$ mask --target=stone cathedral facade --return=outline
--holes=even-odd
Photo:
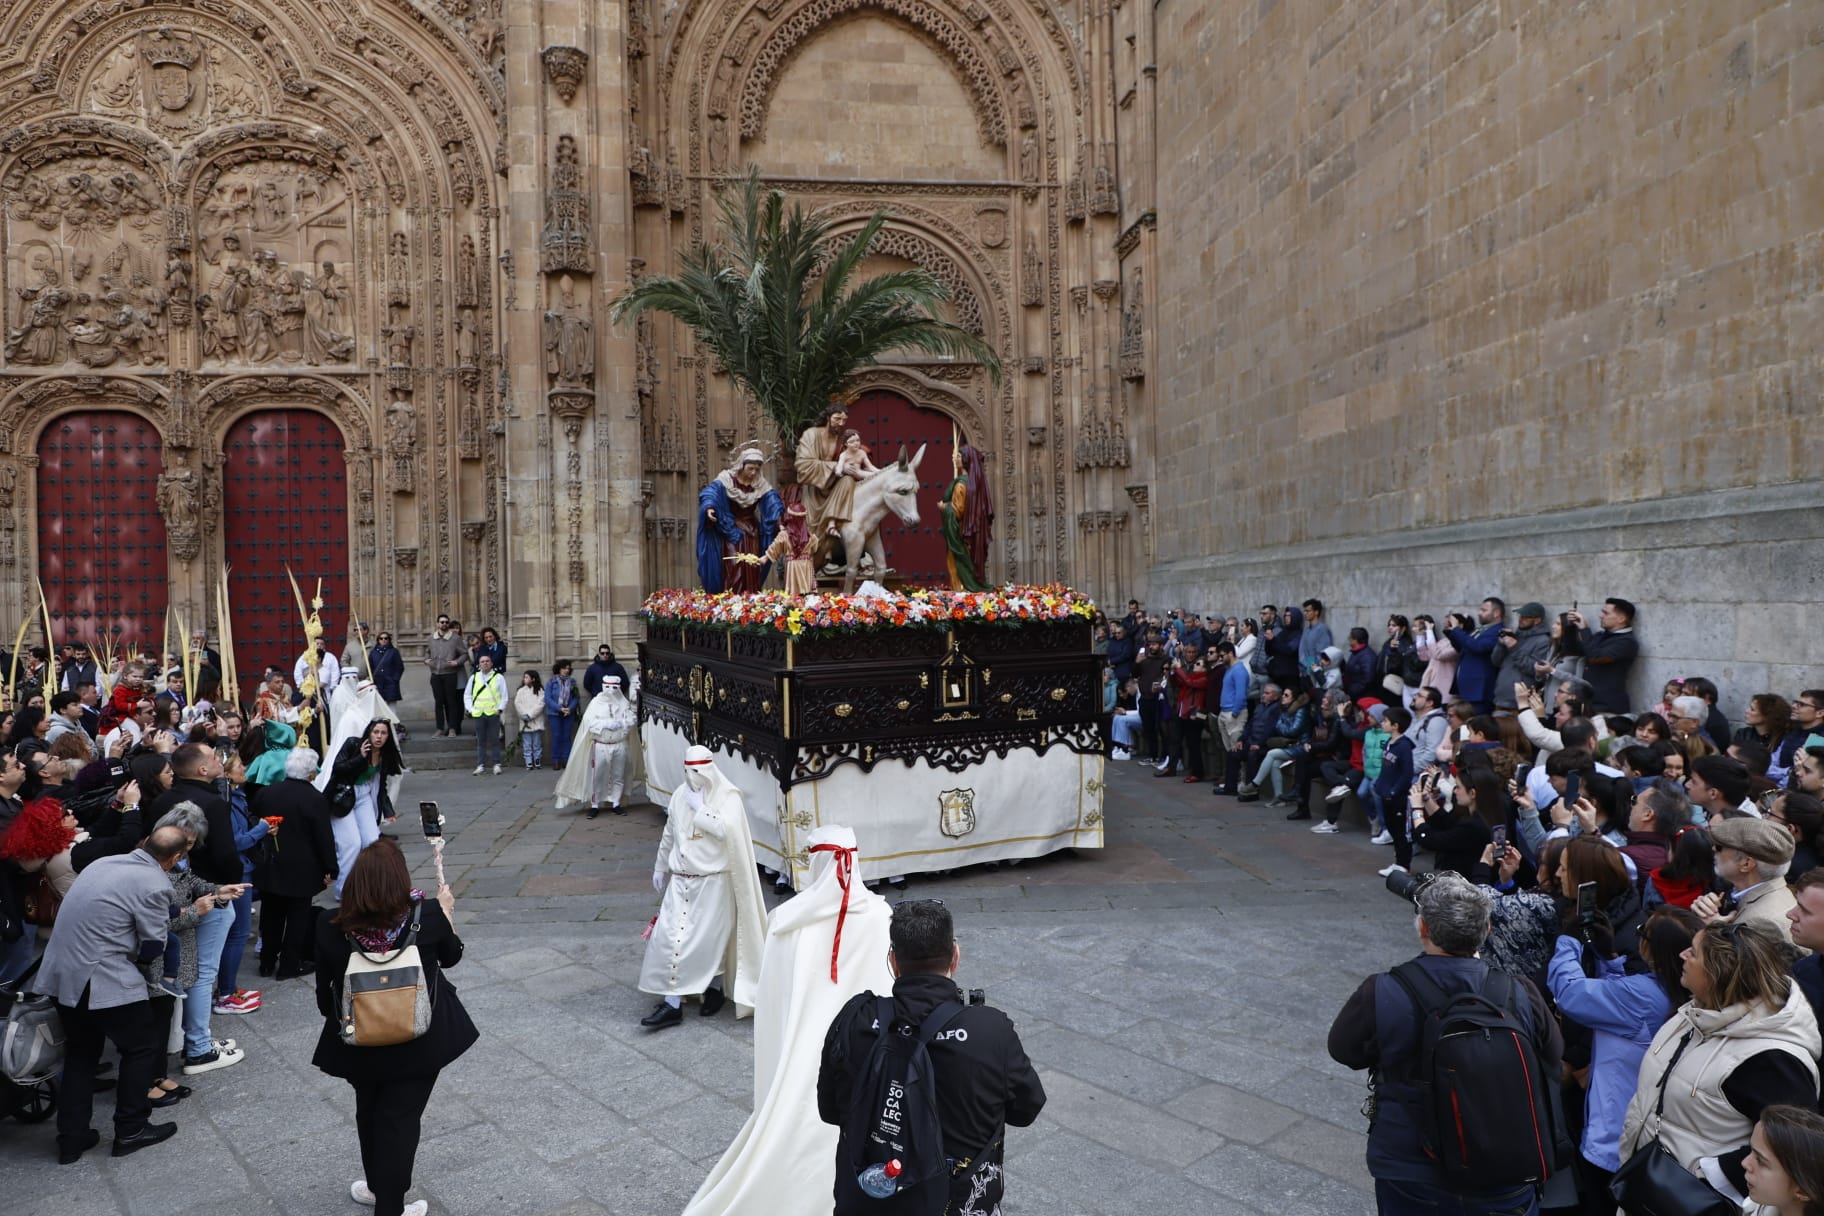
[[[320,577],[336,634],[351,608],[412,642],[442,610],[501,631],[529,662],[638,636],[637,606],[648,589],[690,579],[696,491],[761,424],[716,366],[668,318],[617,329],[607,307],[639,275],[670,271],[687,243],[715,232],[717,183],[750,167],[849,230],[884,205],[894,217],[872,263],[928,268],[950,288],[949,314],[999,350],[1005,373],[911,357],[855,382],[878,444],[930,436],[945,454],[924,480],[943,483],[953,436],[989,454],[998,504],[991,572],[1000,579],[1070,582],[1106,599],[1138,583],[1150,563],[1148,283],[1155,281],[1150,176],[1151,34],[1132,0],[170,0],[18,0],[0,18],[0,301],[0,623],[34,608],[38,570],[61,632],[155,640],[169,613],[215,631],[216,588],[227,574],[242,665],[284,659],[296,643],[288,566],[309,593]]]

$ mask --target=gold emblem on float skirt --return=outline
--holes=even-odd
[[[940,807],[940,830],[944,835],[954,838],[959,838],[973,832],[977,824],[973,805],[974,789],[953,789],[940,792],[938,796]]]

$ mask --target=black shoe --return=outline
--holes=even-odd
[[[305,963],[293,968],[282,968],[276,972],[276,979],[283,980],[313,975],[316,969],[313,963]]]
[[[168,1092],[157,1098],[150,1099],[150,1105],[154,1108],[167,1108],[176,1105],[187,1097],[191,1091],[186,1087],[179,1087],[181,1089]]]
[[[600,808],[591,806],[586,813],[586,819],[592,820],[597,818],[600,812]]]
[[[1250,803],[1259,801],[1259,796],[1256,792],[1252,794],[1236,794],[1237,802]]]
[[[113,1075],[95,1077],[92,1084],[92,1092],[97,1093],[111,1091],[116,1087],[118,1077]]]
[[[641,1020],[640,1024],[644,1027],[655,1030],[678,1025],[683,1021],[681,1007],[673,1007],[669,1003],[661,1001],[654,1011]]]
[[[261,962],[258,966],[258,976],[261,978],[272,978],[274,974],[275,968],[274,964],[266,962]]]
[[[158,1124],[147,1123],[141,1130],[125,1138],[116,1138],[110,1154],[115,1158],[127,1156],[144,1148],[161,1143],[175,1135],[178,1129],[175,1123]]]
[[[1302,806],[1298,806],[1290,813],[1285,816],[1287,821],[1293,821],[1310,820],[1312,817],[1308,809]]]
[[[89,1128],[75,1145],[66,1145],[59,1136],[58,1159],[60,1165],[75,1164],[88,1150],[97,1146],[100,1140],[100,1132]]]
[[[794,890],[791,882],[782,875],[773,882],[773,891],[775,895],[782,896],[793,894]]]
[[[714,1016],[726,1005],[726,998],[721,988],[711,987],[704,992],[699,1013],[702,1017]]]

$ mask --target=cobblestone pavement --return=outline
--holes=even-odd
[[[1322,1046],[1330,1019],[1360,977],[1414,953],[1410,913],[1382,890],[1373,870],[1386,856],[1358,831],[1320,838],[1257,804],[1241,806],[1130,763],[1110,766],[1107,849],[913,883],[915,894],[942,896],[957,915],[965,984],[1013,1015],[1050,1095],[1038,1125],[1008,1135],[1008,1212],[1069,1216],[1146,1211],[1332,1216],[1373,1211],[1363,1156],[1362,1078],[1330,1062]],[[653,1035],[636,1025],[652,1001],[635,990],[661,813],[650,806],[592,821],[550,809],[551,774],[512,772],[496,779],[445,772],[408,777],[406,799],[438,797],[449,822],[446,857],[468,955],[451,976],[482,1032],[481,1043],[444,1074],[427,1115],[414,1192],[438,1214],[663,1216],[680,1211],[751,1109],[751,1023],[724,1015]],[[102,1148],[71,1168],[55,1166],[52,1126],[0,1122],[0,1209],[14,1216],[197,1213],[357,1213],[346,1188],[359,1171],[350,1090],[308,1064],[320,1023],[307,981],[261,984],[266,1006],[254,1016],[216,1018],[216,1035],[236,1037],[249,1054],[241,1065],[193,1079],[196,1095],[170,1112],[181,1129],[171,1142],[115,1163]],[[431,887],[428,847],[408,840],[414,871]],[[108,1135],[108,1095],[98,1095],[95,1126]]]

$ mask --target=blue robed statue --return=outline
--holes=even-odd
[[[778,532],[784,508],[779,495],[762,474],[763,454],[757,447],[741,450],[734,466],[724,470],[700,490],[697,536],[697,565],[702,586],[707,592],[758,592],[764,581],[768,564],[762,556]]]

